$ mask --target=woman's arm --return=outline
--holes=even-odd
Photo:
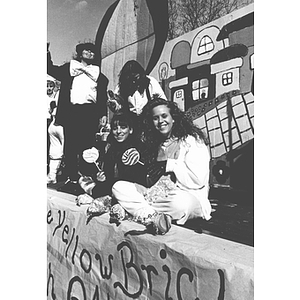
[[[188,189],[199,189],[208,183],[209,177],[209,165],[210,157],[208,149],[205,144],[198,141],[193,137],[189,136],[185,142],[182,142],[179,153],[177,158],[173,159],[168,158],[166,168],[166,172],[174,172],[176,176],[177,182],[184,187]]]
[[[163,90],[159,83],[155,78],[148,76],[150,78],[149,91],[152,97],[155,93],[160,98],[167,100],[167,99]]]
[[[47,74],[48,74],[52,76],[56,79],[60,81],[62,81],[64,78],[66,72],[68,72],[68,68],[66,64],[62,65],[63,66],[58,66],[54,65],[51,56],[51,54],[48,50],[47,53]]]

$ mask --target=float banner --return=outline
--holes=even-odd
[[[144,226],[130,221],[123,221],[119,226],[109,223],[109,215],[105,214],[93,218],[87,223],[86,211],[87,206],[78,207],[75,203],[75,196],[48,189],[47,220],[47,300],[105,300],[150,299],[222,300],[241,299],[245,300],[254,298],[253,267],[253,248],[207,235],[195,233],[191,230],[173,225],[169,233],[163,236],[154,236],[145,232]]]

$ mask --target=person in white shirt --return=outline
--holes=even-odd
[[[77,189],[80,190],[78,183],[80,175],[80,163],[82,159],[82,152],[86,149],[93,147],[96,144],[95,135],[98,130],[99,124],[104,125],[107,121],[107,90],[108,80],[105,75],[100,72],[100,61],[97,61],[96,54],[96,46],[92,43],[81,43],[76,46],[76,56],[71,61],[59,66],[53,64],[49,50],[49,42],[47,45],[47,73],[61,82],[60,91],[57,108],[56,117],[56,124],[63,126],[64,132],[64,153],[65,171],[68,177],[68,186],[60,188],[64,192],[73,192]]]
[[[200,217],[206,220],[211,219],[211,206],[208,199],[209,183],[209,168],[210,156],[206,138],[201,130],[177,107],[176,103],[160,98],[155,98],[146,105],[143,111],[145,140],[146,145],[152,155],[148,169],[148,175],[150,176],[152,187],[145,187],[137,184],[124,181],[119,181],[115,183],[112,189],[113,195],[125,210],[139,220],[144,220],[144,223],[152,226],[154,233],[159,234],[165,234],[170,229],[172,220],[178,224],[183,224],[189,219]],[[150,191],[168,173],[171,182],[166,185],[166,190],[158,196],[150,192]]]
[[[57,183],[57,173],[62,161],[63,155],[64,138],[63,127],[55,123],[55,119],[57,103],[59,92],[56,87],[55,80],[48,76],[47,83],[48,108],[48,113],[47,117],[50,119],[50,123],[48,127],[49,147],[48,151],[49,159],[49,171],[47,177],[47,184],[53,184]]]
[[[130,60],[125,63],[120,72],[119,77],[119,81],[114,93],[121,97],[123,101],[122,106],[122,111],[129,111],[135,121],[135,126],[137,129],[140,125],[138,116],[140,116],[144,107],[153,97],[153,95],[157,95],[163,99],[167,99],[164,92],[159,83],[154,77],[147,75],[144,69],[140,64],[140,63],[134,60]]]

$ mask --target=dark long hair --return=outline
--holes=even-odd
[[[114,164],[116,161],[121,159],[121,156],[124,152],[126,150],[133,147],[137,149],[143,159],[143,154],[145,147],[141,140],[137,136],[135,130],[135,126],[130,115],[122,112],[123,113],[115,113],[112,118],[110,123],[111,127],[111,131],[107,138],[108,146],[106,156],[106,164]],[[127,126],[134,131],[128,136],[126,140],[120,143],[114,138],[112,131],[114,125]]]
[[[119,77],[119,93],[120,95],[125,101],[127,103],[128,96],[131,94],[132,82],[132,80],[135,75],[139,75],[140,78],[138,82],[140,84],[135,88],[142,94],[149,85],[150,80],[146,75],[146,73],[142,66],[136,61],[134,60],[130,60],[125,63],[120,72]]]
[[[175,122],[174,123],[172,128],[171,137],[177,138],[179,140],[185,140],[189,135],[193,136],[196,140],[202,140],[208,146],[208,141],[206,137],[200,128],[194,124],[191,118],[184,112],[178,108],[177,103],[165,100],[154,95],[153,100],[147,103],[143,110],[141,117],[143,121],[143,132],[142,137],[148,148],[155,156],[157,153],[159,145],[166,139],[155,127],[153,121],[153,108],[160,105],[164,105],[169,108],[171,116]]]

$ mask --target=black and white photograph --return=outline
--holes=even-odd
[[[162,0],[70,1],[65,2],[49,0],[47,11],[47,274],[47,299],[254,299],[254,1],[167,1]]]
[[[297,50],[294,32],[297,12],[285,5],[255,3],[250,0],[47,0],[7,4],[6,14],[13,17],[2,21],[3,101],[7,103],[2,120],[2,157],[5,166],[1,178],[3,190],[1,228],[2,242],[1,256],[4,261],[3,299],[92,300],[127,300],[131,299],[168,300],[183,299],[214,300],[297,299],[297,275],[291,271],[299,268],[297,237],[297,184],[299,166],[296,158],[298,117],[297,90]],[[256,73],[254,78],[254,40],[256,49]],[[256,127],[256,140],[254,145],[254,123]],[[254,106],[254,85],[257,99]],[[47,109],[47,127],[44,119]]]

